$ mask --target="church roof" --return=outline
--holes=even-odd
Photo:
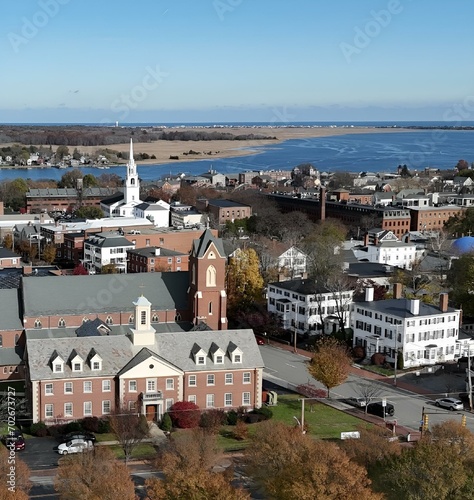
[[[198,258],[202,258],[208,249],[210,244],[214,243],[215,246],[221,257],[225,257],[225,253],[222,241],[220,238],[215,238],[210,229],[206,229],[199,239],[193,241],[193,249],[192,253]]]

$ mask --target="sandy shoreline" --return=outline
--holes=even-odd
[[[183,131],[187,130],[209,132],[218,131],[227,132],[234,135],[245,134],[251,134],[275,137],[277,139],[260,139],[237,141],[222,140],[200,141],[170,141],[160,140],[148,143],[134,142],[134,154],[145,153],[149,155],[155,155],[156,159],[141,160],[137,161],[140,165],[155,164],[163,164],[173,162],[178,164],[182,161],[190,161],[214,158],[218,159],[245,156],[254,154],[259,151],[254,148],[281,143],[286,140],[336,136],[352,134],[413,132],[413,129],[362,127],[287,127],[280,128],[266,127],[235,127],[222,129],[204,128],[193,128],[188,129],[182,128],[178,130]],[[92,154],[100,149],[108,149],[129,153],[129,143],[98,146],[78,146],[77,149],[82,153]],[[74,151],[75,146],[69,146],[70,153]],[[191,150],[200,154],[186,154]],[[171,155],[179,158],[179,160],[171,159]],[[53,150],[58,147],[53,145]]]
[[[277,144],[286,140],[336,136],[351,134],[374,133],[396,133],[404,131],[413,131],[406,129],[382,129],[365,127],[343,128],[312,128],[308,127],[294,128],[280,128],[262,127],[254,128],[244,127],[240,128],[234,127],[230,129],[223,129],[223,131],[231,133],[235,135],[252,133],[276,138],[276,140],[256,140],[234,141],[166,141],[160,140],[150,143],[134,143],[134,153],[146,153],[157,157],[152,160],[140,160],[139,165],[169,163],[175,161],[177,165],[181,161],[188,161],[214,158],[218,159],[245,156],[254,154],[259,151],[253,148]],[[116,144],[107,147],[127,153],[130,144]],[[208,128],[198,129],[194,128],[190,130],[209,132],[214,130]],[[190,150],[201,153],[197,155],[183,155]],[[97,148],[96,147],[82,148],[88,152]],[[169,156],[178,156],[180,160],[172,160]]]

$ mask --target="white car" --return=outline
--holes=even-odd
[[[93,449],[94,444],[90,441],[86,441],[82,439],[74,439],[61,444],[58,447],[58,453],[62,455],[70,454],[75,453],[81,453],[85,451]]]
[[[463,410],[464,408],[464,404],[460,400],[453,398],[442,398],[436,400],[435,403],[436,406],[446,408],[452,411],[457,410]]]

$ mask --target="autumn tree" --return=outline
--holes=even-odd
[[[465,254],[458,259],[454,260],[447,276],[447,283],[452,289],[450,296],[453,303],[456,307],[462,307],[464,314],[469,317],[474,316],[474,302],[472,299],[472,295],[474,291],[474,255],[470,254]]]
[[[145,417],[136,413],[126,408],[119,408],[110,414],[109,418],[111,431],[115,434],[120,445],[124,453],[126,463],[127,463],[136,447],[148,436],[149,430],[148,424]]]
[[[12,250],[13,246],[13,237],[11,233],[7,233],[3,239],[3,247],[6,248],[10,250]]]
[[[101,274],[118,274],[119,271],[116,265],[117,264],[111,263],[103,266],[102,266],[101,270]]]
[[[205,432],[201,428],[183,433],[174,434],[165,448],[161,452],[156,464],[157,468],[163,471],[164,479],[151,478],[146,481],[148,500],[171,500],[180,499],[207,500],[246,500],[250,498],[249,494],[240,489],[234,488],[230,483],[232,476],[224,473],[216,472],[212,470],[222,456],[222,453],[217,445],[217,437]]]
[[[56,249],[55,245],[51,244],[48,244],[43,248],[42,253],[42,258],[46,263],[50,264],[55,260],[56,256]]]
[[[391,431],[383,427],[373,426],[369,427],[361,425],[358,429],[360,435],[359,439],[348,439],[341,443],[341,448],[344,450],[351,460],[362,466],[366,467],[370,472],[371,468],[381,464],[385,460],[398,456],[401,452],[401,447],[399,442],[390,441],[389,438],[393,436]]]
[[[62,160],[64,157],[65,156],[69,155],[69,148],[66,146],[62,145],[57,147],[55,154],[57,158],[57,159]]]
[[[77,180],[83,178],[83,172],[79,169],[73,169],[69,170],[63,175],[58,183],[58,188],[70,188],[77,189]]]
[[[409,500],[427,499],[446,500],[455,498],[474,499],[474,442],[472,433],[459,423],[450,421],[433,426],[430,435],[425,436],[414,448],[406,449],[401,455],[390,462],[382,479],[385,488],[390,488],[395,498],[403,498]]]
[[[8,461],[9,455],[9,451],[4,447],[0,445],[0,475],[2,479],[0,482],[0,500],[28,500],[29,496],[28,493],[31,487],[31,484],[29,480],[30,472],[27,466],[19,457],[18,452],[15,457],[14,475],[8,475],[12,472],[10,468],[13,465]],[[14,484],[9,484],[10,480]]]
[[[263,279],[260,273],[259,266],[259,260],[256,251],[251,247],[246,249],[238,249],[235,253],[234,257],[231,257],[227,269],[227,274],[226,278],[227,284],[227,292],[229,309],[234,309],[238,308],[245,309],[256,302],[262,302],[263,284]]]
[[[351,359],[348,353],[347,347],[333,338],[327,338],[318,343],[316,347],[316,351],[308,366],[308,371],[315,379],[323,384],[327,389],[327,396],[330,397],[330,390],[344,382],[348,376],[351,363]]]
[[[199,406],[192,402],[188,401],[178,401],[169,408],[168,413],[172,420],[173,426],[181,428],[193,428],[199,426],[200,414]]]
[[[348,456],[335,443],[314,439],[296,427],[290,427],[278,422],[262,422],[257,429],[251,443],[245,453],[245,461],[251,475],[265,490],[267,497],[279,500],[311,500],[315,499],[338,500],[342,499],[349,500],[374,500],[383,498],[371,490],[367,472],[363,466],[351,462]]]
[[[104,213],[103,212],[99,207],[95,206],[83,206],[76,210],[75,213],[76,217],[80,218],[89,219],[99,219],[104,217]]]
[[[446,221],[445,226],[447,232],[457,237],[463,235],[474,234],[474,208],[471,207],[466,210],[451,217]]]
[[[73,275],[77,276],[80,275],[87,275],[89,274],[86,268],[81,264],[78,264],[73,270]]]
[[[99,186],[99,182],[95,176],[91,174],[85,174],[83,178],[83,186],[84,188],[97,187]]]
[[[338,250],[344,240],[347,231],[344,225],[338,221],[327,219],[314,226],[314,230],[301,242],[301,250],[307,254],[307,267],[308,277],[325,283],[332,274],[342,269],[342,254]]]
[[[114,500],[118,499],[129,500],[136,500],[135,487],[126,464],[118,461],[110,450],[106,446],[95,447],[94,452],[88,452],[66,456],[60,460],[55,484],[55,488],[59,495],[61,500],[71,500],[75,499],[88,500]]]

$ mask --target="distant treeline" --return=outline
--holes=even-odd
[[[163,131],[159,129],[145,129],[121,127],[62,126],[6,126],[0,126],[0,144],[13,143],[28,145],[35,145],[96,146],[128,143],[131,136],[136,143],[145,143],[155,141],[159,139],[171,141],[179,140],[184,141],[236,140],[269,140],[277,138],[251,134],[234,135],[227,132],[180,131]]]

